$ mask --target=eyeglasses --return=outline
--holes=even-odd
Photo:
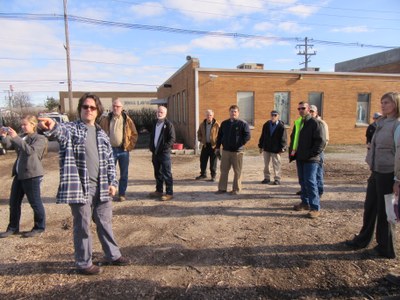
[[[314,111],[315,110],[311,110],[309,111],[313,113]]]
[[[92,111],[96,111],[97,109],[97,107],[95,106],[86,105],[82,105],[82,108],[85,110],[89,110],[90,109]]]
[[[122,106],[114,105],[113,106],[113,107],[118,108],[122,108]]]
[[[296,108],[300,111],[301,110],[305,110],[307,108],[305,107],[298,107],[300,108]]]

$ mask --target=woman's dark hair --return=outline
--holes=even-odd
[[[104,111],[104,109],[99,97],[96,95],[92,93],[88,92],[88,93],[83,94],[79,100],[78,105],[77,112],[78,110],[78,116],[80,117],[82,106],[86,99],[90,98],[94,100],[97,110],[97,114],[96,121],[101,117]]]

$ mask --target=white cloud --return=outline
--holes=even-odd
[[[298,33],[303,32],[309,30],[309,27],[302,27],[298,24],[295,22],[282,22],[278,24],[278,28],[283,31],[291,33]]]
[[[304,18],[309,17],[313,14],[318,11],[318,7],[313,6],[299,5],[293,5],[295,6],[288,7],[285,11],[294,15],[299,16]]]
[[[347,26],[349,27],[335,28],[330,31],[335,32],[352,33],[370,32],[371,30],[368,29],[367,26]]]
[[[154,55],[158,55],[161,53],[180,54],[184,54],[190,51],[190,46],[186,44],[181,44],[177,45],[161,47],[157,48],[149,51],[149,54]]]
[[[293,33],[291,34],[307,31],[311,28],[307,27],[301,26],[298,23],[294,22],[277,22],[277,24],[275,24],[268,22],[263,22],[255,24],[254,28],[255,30],[264,32],[267,31],[271,32],[274,30],[279,30],[284,32]]]
[[[192,48],[200,48],[210,50],[220,50],[236,48],[237,44],[234,38],[228,37],[210,36],[206,36],[204,37],[203,37],[192,40],[191,44],[190,44]]]
[[[139,58],[129,52],[123,51],[117,51],[117,50],[97,45],[91,45],[86,47],[82,47],[83,50],[79,50],[77,54],[74,58],[85,60],[106,62],[112,64],[112,63],[117,64],[136,64],[139,62]]]
[[[246,0],[225,0],[217,2],[208,2],[192,0],[164,0],[165,6],[178,10],[183,15],[197,21],[202,21],[213,20],[217,21],[228,18],[256,13],[263,9],[265,3],[261,0],[254,0],[250,2]]]
[[[275,26],[275,25],[269,22],[260,22],[262,23],[258,23],[254,25],[254,29],[258,31],[268,31],[276,27]]]
[[[130,9],[136,16],[141,17],[151,17],[163,15],[165,10],[161,3],[155,2],[145,2],[140,4],[134,5],[132,5]]]
[[[227,49],[232,49],[237,48],[237,43],[234,38],[221,36],[222,37],[216,36],[206,36],[194,39],[187,43],[183,44],[178,44],[170,46],[166,46],[153,49],[148,52],[152,55],[163,53],[172,54],[176,54],[180,55],[189,53],[198,49],[202,49],[214,51],[219,51]]]
[[[64,35],[60,35],[60,31],[56,27],[38,22],[31,21],[27,22],[19,21],[8,21],[0,20],[0,38],[2,41],[1,52],[3,56],[6,55],[13,57],[25,57],[29,54],[29,57],[35,56],[46,57],[60,57],[64,54],[63,41]]]

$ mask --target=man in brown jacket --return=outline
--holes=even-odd
[[[197,132],[198,139],[201,144],[200,167],[201,171],[199,176],[196,177],[196,180],[204,179],[207,178],[206,171],[208,160],[210,160],[211,181],[215,181],[217,164],[217,160],[215,152],[216,141],[220,125],[214,118],[214,112],[210,109],[205,112],[205,119],[200,125]]]
[[[119,163],[120,175],[117,201],[121,202],[126,200],[126,192],[128,180],[129,158],[129,152],[134,149],[138,138],[138,133],[132,119],[123,111],[123,107],[121,101],[117,98],[112,101],[112,111],[105,117],[100,120],[100,125],[105,132],[106,132],[110,139],[112,147],[115,164]]]

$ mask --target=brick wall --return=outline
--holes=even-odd
[[[298,116],[297,107],[298,101],[307,101],[309,92],[323,92],[323,118],[328,124],[330,131],[330,144],[365,144],[365,136],[366,126],[356,126],[357,101],[359,93],[371,93],[370,121],[375,111],[380,111],[380,96],[389,91],[399,90],[400,84],[400,75],[363,75],[311,72],[302,72],[302,79],[299,79],[299,72],[284,72],[231,70],[205,69],[200,68],[198,81],[199,93],[199,106],[198,117],[200,123],[204,118],[204,111],[208,109],[214,109],[216,120],[221,121],[229,117],[229,106],[237,103],[237,91],[249,91],[254,92],[254,101],[255,123],[252,132],[252,139],[247,147],[256,147],[264,122],[269,119],[269,114],[274,106],[274,92],[290,92],[290,119],[288,133],[290,135],[293,122]],[[186,64],[167,81],[173,85],[171,89],[160,88],[158,97],[167,97],[181,90],[187,90],[189,103],[188,108],[189,118],[187,124],[175,124],[177,130],[181,132],[186,146],[193,148],[195,139],[195,88],[194,79],[195,69],[198,64],[193,62]],[[210,73],[219,77],[210,77]],[[176,108],[170,106],[171,111]]]

